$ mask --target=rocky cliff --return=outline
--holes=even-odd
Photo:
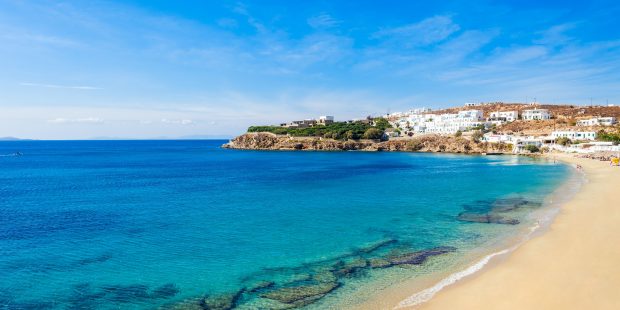
[[[323,151],[340,151],[349,150],[372,151],[395,151],[428,152],[465,153],[473,154],[480,153],[500,152],[509,153],[512,149],[511,145],[501,144],[492,144],[476,142],[470,140],[462,137],[443,136],[435,135],[428,135],[411,138],[394,139],[387,141],[359,140],[349,140],[345,141],[329,139],[325,139],[317,137],[293,137],[271,134],[273,133],[247,133],[235,138],[223,146],[223,148],[257,150],[300,150]]]

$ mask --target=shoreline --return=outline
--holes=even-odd
[[[620,298],[615,297],[615,289],[620,286],[620,267],[615,266],[620,259],[620,250],[605,246],[605,240],[619,240],[607,236],[620,236],[620,210],[613,210],[614,204],[620,206],[620,197],[614,197],[614,184],[620,185],[620,167],[611,167],[605,162],[573,157],[572,155],[551,153],[544,156],[562,161],[570,165],[582,165],[586,180],[575,194],[566,201],[561,202],[558,212],[542,229],[536,229],[525,240],[506,249],[496,251],[475,260],[473,264],[448,275],[421,290],[417,287],[398,287],[398,292],[387,291],[375,299],[362,304],[362,309],[522,309],[526,308],[541,309],[580,309],[586,307],[600,309],[620,309]],[[605,252],[604,264],[593,262],[593,254]],[[600,218],[607,220],[603,226],[590,226]],[[579,237],[585,234],[594,239],[590,242],[582,242]],[[604,234],[607,238],[595,238]],[[598,276],[593,280],[591,273]],[[554,253],[549,256],[541,253]],[[585,268],[589,263],[592,268]],[[589,285],[583,286],[584,281]]]

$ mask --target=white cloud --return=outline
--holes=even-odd
[[[51,84],[33,83],[29,83],[23,82],[25,83],[20,83],[21,86],[25,86],[40,87],[47,88],[66,89],[87,90],[101,90],[102,88],[91,86],[82,86],[62,85]]]
[[[573,40],[573,39],[565,33],[577,27],[575,23],[566,23],[564,24],[556,25],[549,28],[541,32],[539,32],[541,36],[540,38],[534,41],[534,43],[553,46],[566,44]]]
[[[322,14],[315,16],[312,17],[307,20],[308,25],[316,29],[324,29],[334,27],[340,24],[341,22],[330,15],[325,13],[322,13]]]
[[[440,42],[444,40],[454,33],[460,30],[460,26],[454,23],[450,16],[436,16],[422,20],[417,23],[391,28],[386,28],[379,31],[374,34],[374,38],[396,40],[408,47],[423,45],[428,45]]]

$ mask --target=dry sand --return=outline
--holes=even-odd
[[[497,264],[490,266],[479,273],[439,292],[431,301],[417,307],[424,310],[431,309],[620,309],[620,167],[610,167],[608,162],[577,158],[564,154],[553,154],[559,159],[582,166],[586,174],[587,181],[573,199],[564,205],[547,232],[527,242]]]

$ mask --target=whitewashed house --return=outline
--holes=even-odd
[[[497,111],[495,112],[491,112],[487,121],[491,121],[491,122],[495,121],[508,122],[512,122],[518,119],[518,111]]]
[[[492,143],[504,143],[513,144],[515,143],[517,139],[518,138],[513,135],[503,134],[494,134],[489,132],[489,133],[484,134],[482,141]]]
[[[535,146],[539,148],[543,146],[543,140],[540,139],[532,136],[527,136],[529,137],[519,137],[515,138],[514,143],[513,152],[519,153],[521,152],[525,152],[527,147],[531,145]]]
[[[597,133],[592,131],[588,132],[574,131],[553,131],[551,135],[554,139],[561,138],[567,138],[571,140],[590,140],[592,141],[596,139],[597,135]]]
[[[536,109],[532,109],[524,110],[522,112],[522,116],[521,116],[523,120],[547,120],[551,119],[551,113],[546,109],[540,109],[534,108]]]
[[[425,113],[412,113],[405,117],[400,118],[391,122],[393,126],[403,129],[405,133],[409,132],[418,133],[452,134],[458,131],[464,131],[477,126],[484,124],[483,113],[479,110],[467,110],[456,113],[437,114]],[[419,111],[430,111],[425,109],[424,109]]]
[[[610,126],[614,125],[617,121],[615,117],[596,117],[598,118],[594,118],[582,120],[577,121],[577,126]]]

